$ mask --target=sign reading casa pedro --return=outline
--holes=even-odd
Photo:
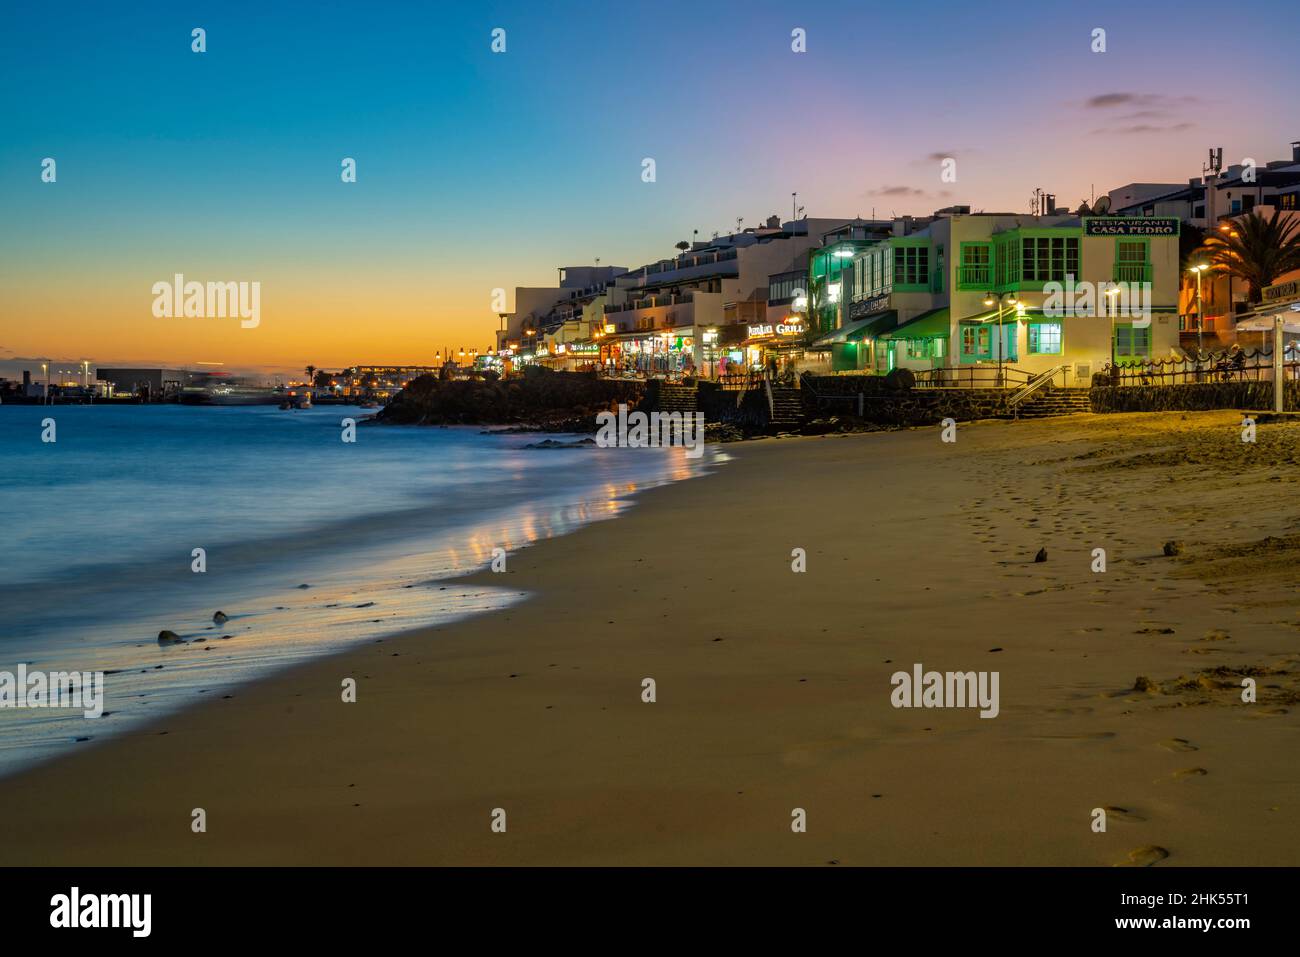
[[[784,323],[752,325],[748,325],[748,337],[753,338],[776,335],[781,336],[799,335],[803,333],[804,325],[798,321],[788,321]]]
[[[1179,236],[1180,220],[1175,217],[1083,217],[1084,236]]]

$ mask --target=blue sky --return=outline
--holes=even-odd
[[[812,216],[923,214],[950,203],[1021,211],[1038,185],[1067,204],[1131,181],[1181,181],[1198,174],[1206,147],[1223,146],[1227,160],[1280,158],[1300,131],[1295,4],[1256,3],[1247,18],[1207,3],[694,4],[668,3],[576,4],[12,4],[0,16],[0,112],[6,123],[0,146],[0,280],[10,292],[0,310],[0,358],[40,354],[277,365],[426,360],[435,347],[486,344],[496,324],[489,307],[491,288],[553,283],[556,266],[601,260],[631,266],[669,254],[677,240],[789,213],[791,190]],[[257,332],[160,323],[149,314],[149,285],[178,271],[201,278],[262,280],[269,316]],[[934,155],[957,156],[958,183],[940,184]],[[338,164],[347,155],[358,161],[358,183],[341,184]],[[41,183],[39,163],[56,157],[58,183]],[[1108,30],[1105,55],[1088,49],[1094,26]],[[191,52],[190,30],[207,30],[207,53]],[[656,159],[657,182],[640,182],[641,159]],[[489,50],[494,27],[506,29],[507,53]],[[807,53],[789,49],[794,27],[807,30]]]

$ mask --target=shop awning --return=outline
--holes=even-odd
[[[1250,313],[1238,315],[1235,325],[1236,331],[1263,332],[1270,332],[1274,329],[1276,317],[1280,316],[1283,320],[1283,330],[1287,333],[1300,333],[1300,303],[1293,303],[1284,307],[1270,306],[1258,308]]]
[[[830,349],[833,345],[859,341],[880,335],[883,330],[892,328],[897,318],[897,312],[891,310],[850,322],[827,334],[820,337],[807,347],[811,350],[819,351]]]
[[[880,338],[888,340],[914,340],[950,336],[950,308],[944,307],[926,312],[912,318],[880,336]]]

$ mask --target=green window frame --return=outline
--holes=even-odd
[[[1117,359],[1126,359],[1133,360],[1149,358],[1151,353],[1151,327],[1136,327],[1129,322],[1115,325],[1114,348]]]
[[[1064,282],[1067,276],[1079,276],[1079,238],[1071,236],[1026,236],[1021,238],[1021,282]]]
[[[976,325],[968,324],[961,327],[961,358],[966,361],[971,361],[992,358],[992,337],[989,325]]]
[[[895,289],[906,287],[911,291],[928,291],[930,287],[930,250],[929,243],[899,245],[893,251],[893,285]]]
[[[1146,238],[1130,237],[1116,237],[1113,281],[1133,283],[1151,282],[1152,266],[1150,256],[1150,240]]]
[[[960,247],[960,256],[958,280],[958,287],[964,289],[989,289],[994,285],[993,254],[993,244],[988,242],[963,242]]]
[[[1032,355],[1060,355],[1063,351],[1063,324],[1059,322],[1036,322],[1028,324],[1028,352]]]
[[[908,359],[927,359],[943,357],[945,340],[943,337],[930,337],[921,339],[906,339],[906,354]]]

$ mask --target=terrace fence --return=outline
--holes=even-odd
[[[1271,350],[1240,350],[1129,362],[1122,362],[1116,367],[1107,366],[1098,376],[1098,384],[1122,387],[1246,381],[1272,381],[1274,376],[1273,354]],[[1290,348],[1284,353],[1283,376],[1285,380],[1300,380],[1300,354]]]

